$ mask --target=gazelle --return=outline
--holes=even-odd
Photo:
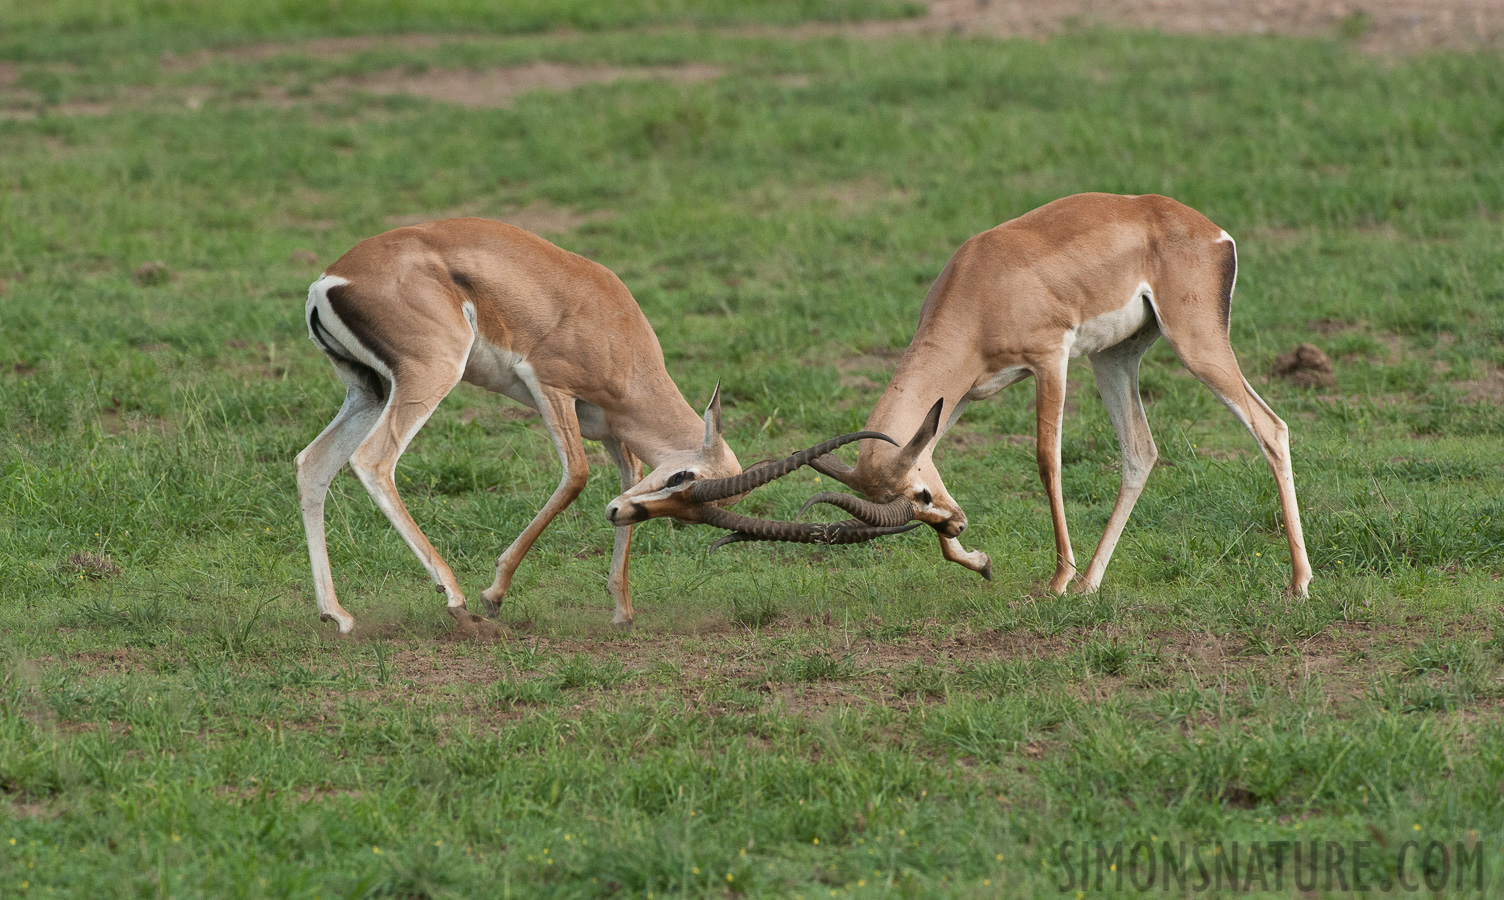
[[[1202,215],[1168,197],[1088,194],[1065,197],[971,238],[953,256],[926,295],[915,336],[867,422],[867,429],[914,437],[901,449],[863,440],[855,470],[830,455],[811,462],[813,468],[861,492],[868,499],[832,492],[819,493],[810,502],[831,502],[871,525],[889,527],[916,519],[936,529],[944,557],[991,578],[990,560],[984,552],[967,552],[958,540],[968,519],[946,489],[932,460],[934,441],[955,423],[967,405],[1032,375],[1036,383],[1038,464],[1053,520],[1057,565],[1048,587],[1062,594],[1074,578],[1078,591],[1095,591],[1158,455],[1137,389],[1142,355],[1162,334],[1187,368],[1227,406],[1257,440],[1277,483],[1292,561],[1290,592],[1304,597],[1311,577],[1294,488],[1287,427],[1243,378],[1229,341],[1229,316],[1237,265],[1234,239]],[[1066,524],[1060,472],[1060,442],[1068,361],[1087,355],[1122,449],[1120,494],[1086,573],[1078,574]]]
[[[718,387],[702,418],[689,406],[667,373],[657,337],[630,293],[611,271],[515,226],[470,217],[396,229],[362,241],[328,268],[310,287],[305,313],[310,336],[330,360],[347,390],[344,404],[328,427],[296,458],[298,485],[320,616],[348,634],[355,621],[336,599],[326,545],[323,504],[332,479],[347,462],[447,599],[448,611],[462,624],[474,624],[454,575],[409,514],[397,492],[393,475],[399,457],[442,400],[461,379],[503,394],[540,412],[563,465],[563,478],[545,505],[498,559],[495,580],[481,595],[489,612],[504,599],[518,565],[544,528],[583,491],[589,469],[581,437],[600,440],[619,470],[623,489],[636,485],[649,494],[695,492],[696,506],[674,512],[686,521],[727,522],[739,530],[763,533],[761,523],[716,507],[842,444],[862,438],[889,439],[872,431],[843,436],[781,461],[763,463],[744,473],[722,436]],[[634,614],[628,591],[629,524],[617,528],[608,584],[617,626],[630,626]],[[839,526],[800,526],[804,532],[859,540],[896,530],[852,522]],[[654,470],[643,479],[643,462]]]

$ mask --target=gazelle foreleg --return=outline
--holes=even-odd
[[[370,433],[355,451],[351,460],[352,468],[378,506],[424,566],[439,591],[445,595],[450,614],[459,619],[465,606],[464,597],[451,570],[423,533],[406,508],[397,491],[394,476],[399,458],[442,400],[458,382],[462,367],[446,373],[434,366],[425,368],[409,367],[392,383],[389,400]]]
[[[628,588],[628,568],[632,525],[616,527],[611,564],[607,587],[615,606],[615,613],[611,624],[624,628],[631,628],[634,615]],[[642,478],[642,463],[617,438],[609,437],[602,441],[603,446],[619,470],[621,488],[624,492],[637,484]]]
[[[1159,336],[1157,328],[1150,327],[1147,331],[1089,357],[1101,396],[1118,437],[1122,454],[1120,492],[1099,544],[1084,575],[1075,582],[1076,591],[1090,593],[1098,589],[1116,545],[1157,459],[1157,451],[1144,410],[1138,386],[1138,375],[1142,357]]]
[[[1037,443],[1036,456],[1041,478],[1049,503],[1056,546],[1056,571],[1049,584],[1050,590],[1057,594],[1063,594],[1076,569],[1066,521],[1061,478],[1061,434],[1063,422],[1068,357],[1063,348],[1057,357],[1046,360],[1034,369],[1036,384]]]
[[[539,410],[556,448],[563,467],[561,481],[549,499],[532,520],[498,559],[496,576],[492,585],[481,593],[488,613],[495,613],[506,596],[516,569],[539,536],[555,517],[575,500],[585,487],[588,476],[588,465],[583,446],[574,397],[534,385],[530,385],[537,400]]]
[[[325,502],[330,485],[335,477],[370,433],[383,408],[383,402],[371,385],[358,373],[352,373],[336,361],[335,367],[348,388],[343,405],[331,423],[295,459],[300,503],[312,568],[316,598],[321,620],[335,622],[341,634],[347,634],[353,629],[354,619],[338,602],[332,579],[325,530]]]

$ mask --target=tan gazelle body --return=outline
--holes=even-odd
[[[305,313],[311,339],[326,353],[348,391],[335,420],[296,458],[298,485],[320,615],[347,633],[355,621],[336,599],[326,545],[324,510],[328,486],[347,461],[400,535],[422,562],[456,620],[470,622],[464,597],[451,570],[413,520],[395,490],[396,461],[441,401],[461,379],[503,394],[539,412],[561,459],[564,474],[552,496],[497,561],[495,580],[481,595],[489,611],[506,598],[515,570],[544,528],[583,491],[589,470],[581,438],[600,441],[620,472],[621,486],[661,498],[694,490],[712,500],[670,512],[687,521],[722,521],[756,529],[756,522],[718,508],[792,467],[772,462],[746,474],[722,437],[718,390],[702,418],[691,408],[669,376],[657,337],[629,291],[610,270],[518,228],[488,219],[465,218],[401,228],[362,241],[328,268],[309,290]],[[631,523],[618,523],[608,583],[618,626],[630,626],[634,614],[627,587]],[[841,534],[854,538],[887,532],[855,523]],[[826,442],[835,447],[856,437]],[[643,463],[654,470],[644,479]]]

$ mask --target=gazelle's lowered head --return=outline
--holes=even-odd
[[[967,527],[967,517],[948,492],[931,458],[944,406],[942,399],[936,401],[908,443],[895,450],[878,446],[864,447],[855,470],[828,454],[810,463],[816,470],[862,493],[865,498],[829,491],[817,494],[806,502],[801,514],[817,503],[830,503],[856,516],[862,521],[892,525],[915,521],[930,525],[942,536],[955,538]]]
[[[736,532],[728,540],[776,540],[809,543],[856,543],[909,528],[876,526],[856,521],[818,525],[759,520],[725,510],[748,492],[808,464],[847,443],[864,440],[894,443],[888,436],[869,430],[840,436],[783,458],[759,463],[732,477],[706,478],[706,462],[722,446],[719,387],[705,413],[704,441],[698,451],[681,453],[664,459],[657,469],[608,504],[605,515],[614,526],[627,526],[665,515],[687,523],[702,523]]]

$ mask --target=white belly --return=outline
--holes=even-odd
[[[472,346],[463,376],[464,380],[513,399],[535,410],[539,409],[539,402],[530,384],[535,380],[531,368],[520,354],[497,347],[478,336]]]
[[[1028,377],[1031,373],[1029,369],[1023,366],[1008,366],[979,380],[964,397],[966,401],[985,400],[1003,389]]]
[[[1121,308],[1084,321],[1074,328],[1066,342],[1070,348],[1070,358],[1094,353],[1119,344],[1136,333],[1152,320],[1152,312],[1148,298],[1152,296],[1151,288],[1145,283],[1140,283],[1126,304]]]

